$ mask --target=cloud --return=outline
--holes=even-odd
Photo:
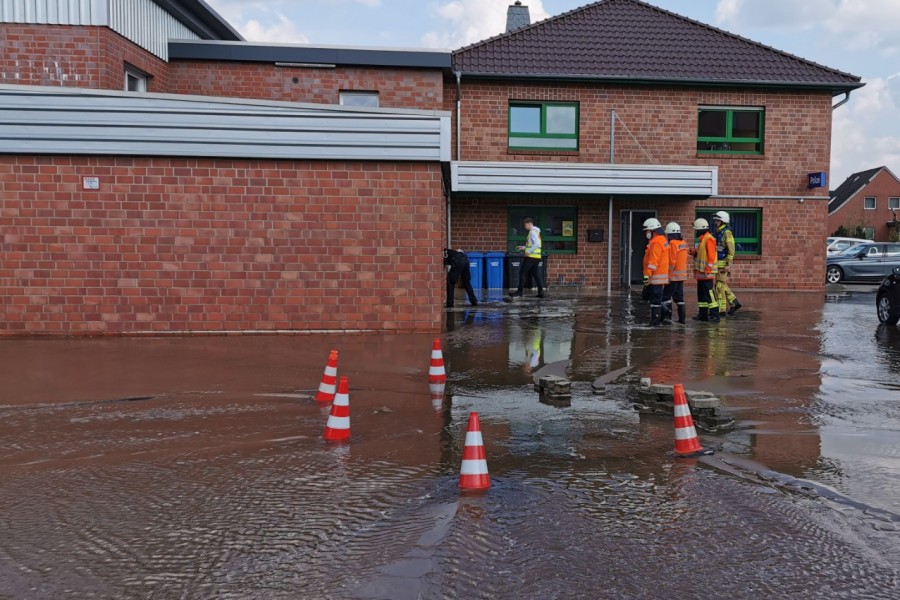
[[[900,168],[900,130],[891,126],[900,107],[900,72],[885,78],[875,78],[867,81],[866,87],[852,92],[850,102],[836,110],[833,117],[832,150],[832,188],[836,188],[850,173],[886,165],[896,174]]]
[[[309,43],[309,37],[298,29],[295,23],[278,10],[280,2],[271,2],[267,3],[242,0],[207,0],[211,7],[216,11],[249,41],[262,41],[276,43]],[[380,0],[356,0],[363,3],[374,6],[380,4]]]
[[[250,20],[240,25],[239,30],[244,37],[250,41],[261,41],[273,43],[289,43],[302,44],[309,43],[309,38],[304,34],[298,31],[294,23],[292,22],[283,15],[278,15],[278,21],[270,25],[265,25],[256,20]]]
[[[823,15],[831,15],[835,9],[834,0],[720,0],[716,9],[716,20],[718,24],[740,30],[751,28],[794,29],[808,29],[820,24]]]
[[[422,36],[422,43],[427,47],[458,48],[505,32],[507,9],[510,4],[509,0],[453,0],[448,2],[442,2],[434,8],[435,14],[447,23],[448,28],[441,31],[431,31]],[[532,23],[549,18],[549,13],[544,9],[543,0],[526,0],[522,3],[529,7]]]

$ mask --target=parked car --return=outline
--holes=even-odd
[[[840,254],[828,256],[826,260],[826,282],[835,284],[844,281],[879,281],[892,273],[893,269],[900,266],[900,243],[871,243],[857,244],[859,245]]]
[[[890,275],[883,280],[878,290],[876,297],[876,304],[877,314],[880,322],[889,325],[896,325],[900,319],[900,267],[895,267]]]
[[[867,243],[872,241],[858,238],[838,237],[827,237],[827,255],[835,254],[843,251],[858,243]]]

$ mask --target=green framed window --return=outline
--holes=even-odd
[[[524,206],[508,207],[507,252],[517,253],[516,247],[525,244],[527,233],[522,226],[523,220],[527,217],[532,217],[535,225],[541,229],[542,254],[577,254],[578,230],[576,207]]]
[[[697,149],[699,153],[736,154],[745,154],[762,155],[764,150],[764,132],[765,112],[763,108],[745,107],[726,108],[720,107],[701,107],[698,113],[698,128]]]
[[[724,210],[729,213],[731,229],[735,238],[735,255],[761,255],[762,247],[762,209],[744,209],[720,208],[710,209],[704,208],[696,211],[696,218],[704,218],[710,223],[710,233],[714,233],[713,215],[720,210]]]
[[[543,103],[527,102],[510,102],[508,124],[509,149],[538,150],[578,150],[579,120],[579,103],[569,103],[547,102]]]

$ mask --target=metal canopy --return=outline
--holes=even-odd
[[[677,166],[602,164],[579,163],[573,164],[531,162],[503,162],[453,161],[451,165],[452,192],[566,194],[633,195],[702,196],[716,195],[718,191],[718,169],[714,166]]]

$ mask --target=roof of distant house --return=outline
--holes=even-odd
[[[881,166],[876,168],[854,173],[847,178],[837,189],[831,192],[828,206],[829,214],[832,214],[845,204],[855,195],[872,181],[885,167]]]
[[[601,0],[513,32],[500,35],[454,51],[454,68],[465,75],[494,77],[576,79],[650,83],[755,86],[828,89],[834,93],[842,93],[863,86],[859,77],[824,66],[705,24],[650,5],[638,0]]]

